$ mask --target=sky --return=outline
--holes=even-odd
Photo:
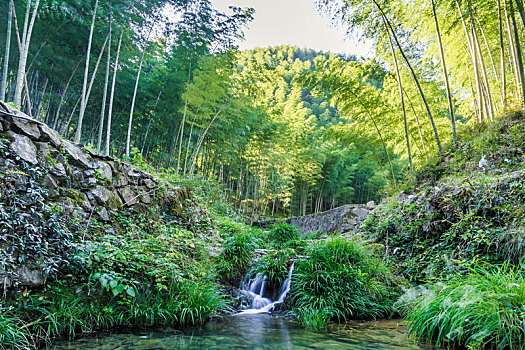
[[[345,29],[333,27],[329,18],[324,17],[315,9],[313,0],[210,0],[217,9],[228,13],[228,6],[251,7],[255,9],[254,21],[250,23],[249,27],[245,32],[245,41],[238,43],[241,50],[262,47],[282,45],[289,45],[339,53],[355,54],[359,57],[371,57],[370,46],[353,38],[346,38]]]

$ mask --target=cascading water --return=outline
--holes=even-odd
[[[250,278],[248,274],[241,284],[240,290],[251,302],[251,308],[242,311],[238,315],[249,314],[268,313],[274,309],[275,305],[283,303],[290,289],[292,275],[294,268],[294,263],[292,263],[288,273],[288,275],[284,282],[280,292],[279,298],[277,300],[272,302],[269,298],[265,298],[264,295],[266,285],[267,277],[261,274],[257,274],[254,278]]]

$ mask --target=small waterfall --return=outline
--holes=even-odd
[[[294,268],[294,263],[292,263],[288,273],[288,275],[284,282],[278,299],[272,302],[269,298],[265,298],[264,295],[267,279],[267,277],[261,274],[257,274],[254,278],[250,278],[247,275],[241,284],[240,291],[250,299],[251,299],[251,308],[240,312],[239,315],[265,313],[271,312],[274,309],[275,305],[283,303],[290,289],[292,275]]]

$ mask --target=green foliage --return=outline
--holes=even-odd
[[[389,268],[362,243],[344,238],[331,238],[326,240],[313,242],[307,251],[308,259],[297,260],[291,286],[295,313],[303,324],[319,327],[330,320],[346,321],[352,319],[387,317],[393,313],[392,305],[398,294],[399,282],[392,274]]]
[[[402,305],[407,313],[407,319],[409,323],[409,332],[419,340],[431,340],[442,346],[463,346],[469,349],[484,349],[488,348],[507,349],[522,349],[525,345],[525,335],[523,331],[523,325],[525,321],[525,278],[522,268],[516,267],[511,267],[507,264],[499,268],[483,269],[478,267],[466,276],[458,276],[444,284],[440,283],[429,286],[415,302]]]
[[[333,317],[333,310],[327,308],[319,309],[315,307],[296,307],[292,312],[293,314],[302,325],[308,328],[319,330],[324,328],[330,322]]]
[[[522,148],[523,119],[520,112],[503,117],[493,124],[478,126],[459,134],[459,142],[443,162],[437,163],[431,162],[415,175],[415,181],[406,189],[415,195],[409,202],[402,197],[398,200],[392,199],[369,217],[364,224],[364,232],[385,247],[385,252],[407,278],[413,281],[427,281],[445,279],[452,274],[463,273],[481,263],[500,264],[507,260],[517,263],[525,255],[525,246],[523,242],[523,228],[525,208],[525,196],[523,190],[525,179],[522,171],[516,171],[522,165],[522,153],[516,150]],[[483,153],[489,164],[486,169],[480,169],[478,164]]]
[[[45,170],[40,167],[31,165],[21,160],[6,146],[0,142],[0,158],[5,159],[6,163],[20,164],[21,168],[12,167],[5,165],[6,171],[0,175],[1,182],[0,189],[0,246],[10,254],[0,254],[0,271],[12,271],[15,265],[21,264],[45,266],[43,273],[47,275],[55,275],[61,265],[67,261],[67,256],[74,239],[74,234],[66,225],[60,207],[50,204],[48,200],[48,191],[41,183]]]
[[[25,297],[20,296],[12,306],[14,312],[27,322],[26,328],[30,331],[34,339],[39,342],[48,342],[56,336],[67,336],[71,338],[81,334],[88,334],[100,329],[105,329],[118,326],[132,327],[147,326],[191,326],[203,323],[212,315],[230,310],[224,297],[215,284],[205,281],[191,280],[173,276],[167,276],[165,284],[149,285],[147,280],[140,281],[137,293],[112,293],[89,281],[74,280],[76,286],[71,286],[71,281],[62,280],[50,285],[44,293],[29,294]],[[18,328],[20,334],[15,334],[21,343],[27,335]],[[10,336],[9,329],[5,329],[4,337]]]
[[[33,346],[33,342],[31,336],[24,327],[22,329],[22,321],[12,316],[9,309],[6,309],[0,305],[0,349],[7,349],[20,350],[29,348]]]
[[[187,229],[175,226],[164,218],[161,208],[153,207],[149,211],[131,216],[124,212],[112,213],[112,226],[95,222],[84,231],[84,240],[78,239],[58,242],[67,245],[69,254],[60,260],[60,266],[49,278],[43,291],[10,292],[5,300],[9,310],[0,321],[3,325],[1,337],[7,345],[17,336],[21,345],[25,337],[38,343],[47,342],[58,335],[71,337],[117,326],[135,327],[142,326],[181,326],[201,324],[211,316],[231,310],[225,297],[216,284],[209,280],[211,273],[211,265],[204,238]],[[54,241],[47,236],[43,236],[42,240],[50,240],[45,246],[51,246]],[[62,213],[55,211],[56,218],[63,218]],[[18,326],[19,333],[14,332],[14,325]]]
[[[291,241],[297,240],[299,238],[299,234],[297,228],[291,224],[285,223],[278,223],[273,226],[268,235],[269,238],[275,246],[280,247]]]
[[[289,249],[287,250],[275,251],[271,251],[266,255],[257,260],[252,269],[252,275],[259,273],[266,276],[269,287],[279,288],[287,276],[289,269],[288,263],[294,251]]]
[[[247,272],[248,268],[252,261],[254,250],[258,247],[261,242],[259,238],[254,235],[249,231],[240,231],[226,238],[223,245],[223,249],[220,255],[219,255],[216,268],[220,279],[226,282],[233,282],[234,277],[240,279]]]

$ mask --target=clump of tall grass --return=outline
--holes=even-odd
[[[218,258],[216,269],[220,277],[224,281],[230,281],[237,275],[243,275],[247,270],[252,260],[254,250],[259,246],[259,240],[255,235],[248,231],[241,231],[226,238],[223,244],[223,249]]]
[[[275,246],[280,248],[287,243],[291,241],[297,240],[299,237],[299,233],[296,227],[290,224],[286,223],[278,223],[274,224],[268,235],[269,238]]]
[[[475,268],[470,275],[456,278],[446,283],[436,284],[422,290],[421,295],[413,302],[406,302],[400,305],[406,313],[410,334],[418,340],[430,340],[442,346],[455,347],[465,347],[469,349],[481,349],[490,348],[516,350],[525,348],[525,274],[522,268],[505,265],[499,268],[489,269]]]
[[[0,304],[0,349],[12,349],[16,350],[21,349],[27,349],[35,346],[34,345],[31,336],[27,331],[20,320],[10,315],[9,310],[5,309]]]
[[[297,261],[291,287],[295,308],[295,313],[301,323],[319,328],[331,320],[346,321],[350,319],[375,318],[388,316],[392,313],[394,300],[398,297],[398,282],[388,267],[362,243],[344,238],[331,238],[326,240],[314,242],[306,251],[307,258]]]

